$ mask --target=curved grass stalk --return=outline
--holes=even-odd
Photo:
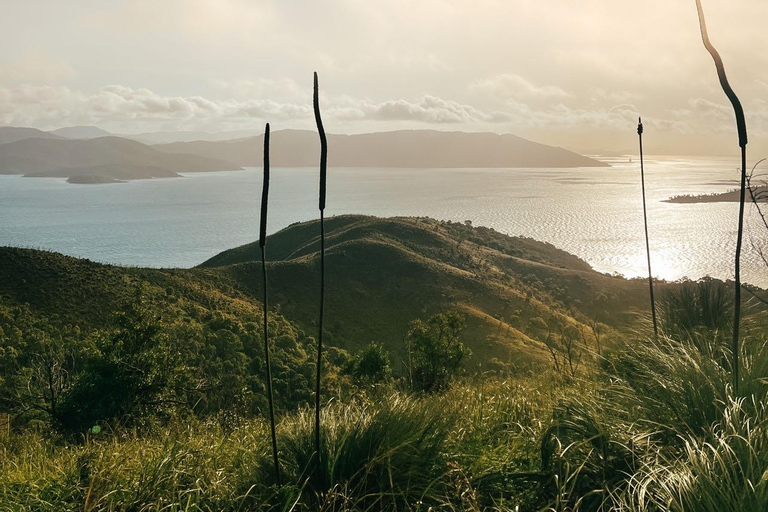
[[[735,260],[735,287],[733,333],[732,338],[732,348],[733,383],[734,391],[738,391],[739,379],[739,335],[741,300],[740,262],[743,232],[746,180],[747,176],[746,167],[746,147],[748,142],[746,122],[743,108],[737,96],[729,84],[722,59],[716,49],[710,42],[703,10],[700,0],[696,0],[700,28],[703,44],[714,60],[721,87],[733,106],[736,119],[739,143],[741,150],[741,177],[739,211],[738,229]]]

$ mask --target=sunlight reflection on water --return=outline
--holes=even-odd
[[[646,273],[638,163],[614,159],[610,168],[555,169],[329,169],[328,214],[358,213],[382,216],[425,216],[454,221],[472,220],[475,225],[489,226],[507,234],[528,236],[551,243],[586,260],[598,271],[636,277]],[[151,180],[109,185],[70,185],[61,180],[0,176],[0,245],[43,248],[115,264],[158,267],[193,266],[221,251],[257,239],[261,170],[250,169],[236,172],[188,174],[183,178]],[[713,277],[732,278],[738,204],[734,203],[674,204],[660,202],[673,195],[721,192],[737,187],[736,161],[722,158],[649,158],[646,166],[650,233],[654,275],[666,279]],[[275,169],[272,174],[269,228],[272,233],[294,222],[317,218],[317,172],[313,169]],[[768,240],[768,232],[761,228],[754,208],[748,206],[743,280],[768,288],[768,271],[752,244]]]

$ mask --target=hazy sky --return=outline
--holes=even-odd
[[[738,148],[732,111],[718,84],[712,61],[701,44],[694,0],[50,0],[0,0],[0,123],[49,129],[70,125],[96,125],[117,133],[170,130],[260,130],[267,119],[276,128],[312,128],[311,101],[312,71],[319,71],[327,131],[339,133],[378,131],[406,128],[509,132],[543,142],[578,149],[634,149],[637,114],[643,114],[649,151],[732,152]],[[768,155],[768,0],[703,0],[712,40],[722,54],[732,84],[747,110],[753,157]]]

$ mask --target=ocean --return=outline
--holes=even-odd
[[[548,242],[584,259],[597,271],[635,277],[647,275],[644,244],[639,164],[624,158],[612,158],[608,168],[545,169],[433,169],[329,168],[327,216],[352,213],[382,216],[424,216],[490,227],[507,234],[525,236]],[[261,169],[250,168],[242,171],[185,174],[180,178],[148,180],[102,185],[73,185],[61,179],[0,175],[0,245],[46,249],[110,264],[155,267],[191,267],[224,250],[258,239]],[[646,180],[653,275],[663,279],[732,278],[738,203],[674,204],[661,202],[674,195],[722,192],[738,187],[737,159],[690,157],[653,157],[646,159]],[[273,233],[293,223],[317,218],[318,170],[306,168],[273,168],[271,181],[269,231]],[[747,206],[742,281],[768,288],[768,269],[758,253],[761,246],[768,250],[768,234],[752,205]]]

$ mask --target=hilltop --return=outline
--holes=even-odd
[[[540,168],[605,167],[607,164],[564,149],[538,143],[510,134],[451,132],[428,130],[403,130],[399,131],[347,135],[328,134],[329,165],[339,167],[424,168]],[[261,148],[263,144],[263,135],[238,140],[182,142],[152,146],[166,153],[190,153],[234,162],[242,166],[262,166]],[[271,140],[272,165],[280,167],[304,167],[317,165],[319,142],[317,132],[300,130],[281,130],[273,132]]]

